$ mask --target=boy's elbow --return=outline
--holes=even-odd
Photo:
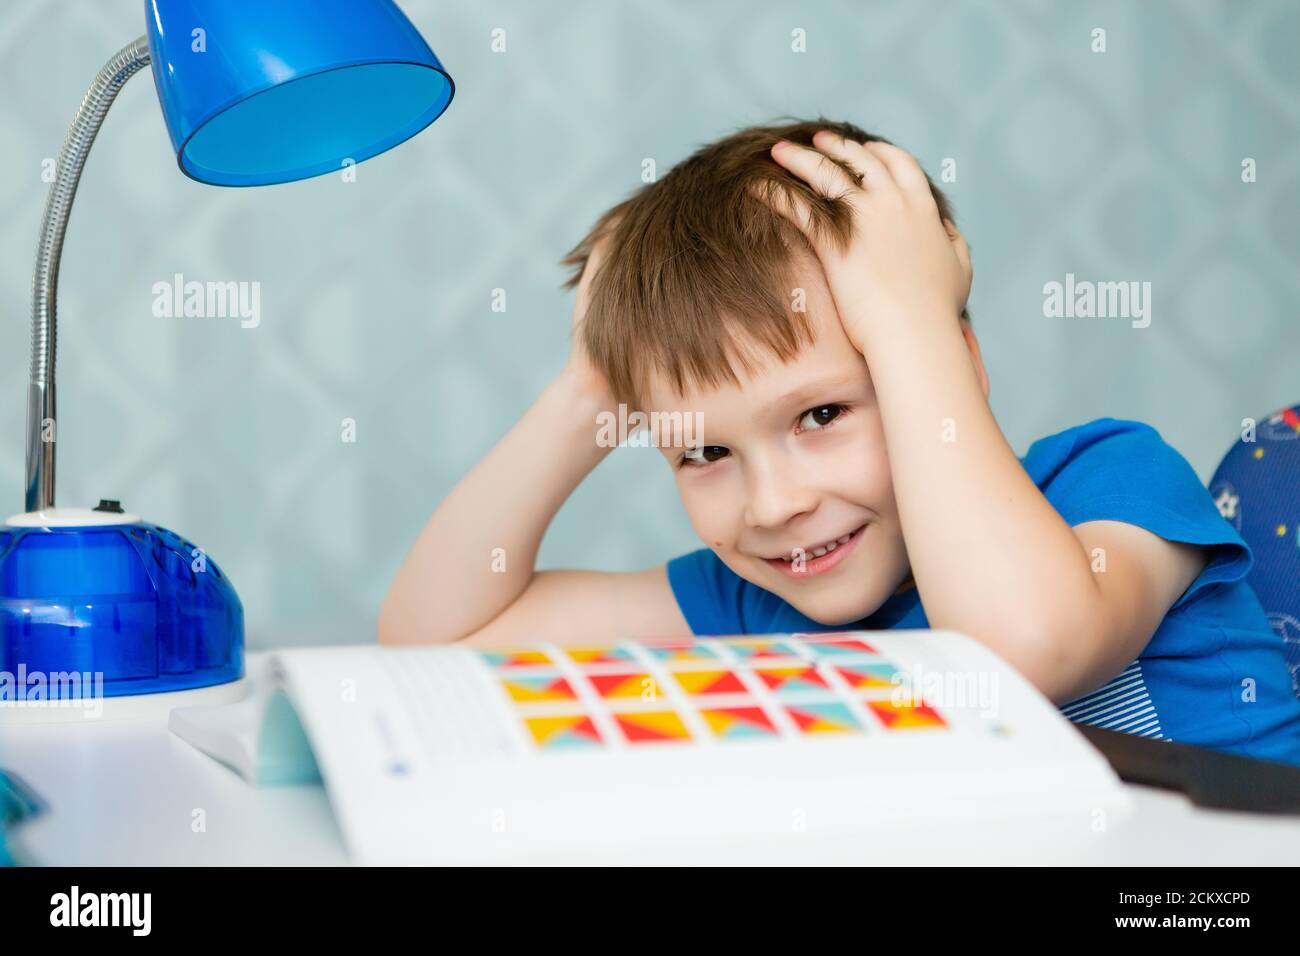
[[[1096,600],[1096,590],[1090,587],[1068,595],[1063,588],[1054,595],[1054,600],[1045,602],[1024,602],[1019,613],[1003,623],[1004,656],[1045,696],[1059,707],[1092,689],[1100,659],[1109,656],[1104,615]]]
[[[1078,696],[1076,692],[1089,669],[1081,648],[1077,642],[1081,635],[1063,626],[1060,618],[1035,620],[1032,615],[1026,615],[1014,623],[1006,622],[971,635],[998,654],[1042,694],[1058,706]]]
[[[377,623],[377,636],[379,644],[385,646],[398,646],[412,643],[411,630],[404,622],[390,590],[381,606]]]
[[[377,623],[377,637],[379,645],[388,646],[392,646],[398,643],[394,629],[391,621],[391,617],[387,612],[386,607],[381,607]]]
[[[1024,635],[1013,651],[1005,655],[1010,663],[1041,693],[1058,707],[1077,699],[1098,686],[1097,676],[1105,656],[1083,628],[1070,630],[1057,625]]]
[[[1019,661],[1012,662],[1024,677],[1044,696],[1058,707],[1079,696],[1073,690],[1078,686],[1081,675],[1070,655],[1062,653],[1053,653],[1050,649],[1027,654]]]
[[[451,643],[461,639],[463,635],[441,630],[430,621],[422,619],[418,610],[405,606],[390,592],[380,607],[376,630],[378,642],[381,646],[398,647]]]

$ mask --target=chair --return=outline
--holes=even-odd
[[[1300,404],[1276,413],[1255,427],[1253,436],[1243,428],[1243,437],[1226,454],[1208,486],[1223,517],[1234,525],[1253,552],[1255,562],[1248,579],[1268,615],[1270,623],[1286,644],[1286,656],[1294,691],[1300,697]]]

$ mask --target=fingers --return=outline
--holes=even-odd
[[[900,148],[887,143],[874,141],[864,144],[864,149],[879,160],[888,170],[891,177],[900,189],[910,193],[923,192],[930,196],[929,183],[923,171],[913,156]]]
[[[592,286],[608,252],[610,232],[606,231],[592,245],[585,265],[576,288],[575,306],[572,323],[575,329],[585,315],[590,298]]]
[[[896,191],[939,211],[926,174],[911,154],[891,144],[875,141],[860,143],[829,130],[820,130],[813,135],[814,148],[782,140],[773,146],[771,154],[776,162],[828,198],[840,198],[861,188],[868,193]],[[812,216],[806,200],[773,182],[765,185],[757,196],[812,239]],[[973,274],[966,240],[949,220],[944,220],[944,225],[969,285]]]
[[[874,141],[859,143],[828,130],[819,130],[813,137],[815,149],[783,140],[772,148],[773,159],[827,197],[838,197],[857,186],[878,191],[896,188],[917,198],[924,196],[930,202],[934,201],[925,173],[911,154],[891,144]]]
[[[968,297],[973,279],[973,270],[968,243],[952,221],[944,218],[943,225],[952,243],[954,251],[959,262],[965,279],[966,291]]]
[[[785,188],[775,181],[769,181],[754,187],[751,191],[755,198],[764,203],[789,221],[806,236],[811,240],[812,214],[807,202],[791,189]]]
[[[826,154],[816,149],[781,140],[772,147],[771,155],[777,163],[802,179],[824,196],[838,197],[849,191],[856,189],[859,185],[842,167],[831,161]]]
[[[837,133],[827,130],[821,130],[814,134],[813,139],[814,144],[821,152],[854,170],[862,179],[862,185],[869,190],[885,188],[892,185],[890,173],[881,160],[864,148],[863,144],[846,138]]]

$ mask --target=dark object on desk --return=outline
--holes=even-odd
[[[1150,739],[1084,725],[1075,726],[1103,755],[1123,781],[1182,792],[1196,805],[1210,808],[1261,813],[1300,814],[1300,767],[1249,758],[1186,744]]]

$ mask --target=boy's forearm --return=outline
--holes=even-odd
[[[539,544],[555,513],[581,481],[612,449],[597,446],[597,416],[604,406],[567,372],[548,385],[522,419],[451,492],[428,521],[400,569],[380,612],[379,635],[382,643],[426,643],[454,641],[483,627],[508,607],[531,583]]]
[[[909,316],[881,323],[864,347],[882,417],[900,519],[912,568],[931,625],[965,631],[1001,653],[1043,689],[1068,684],[1077,665],[1070,655],[1085,647],[1098,591],[1084,547],[1023,469],[992,415],[958,323]],[[1072,628],[1075,643],[1065,639]]]

